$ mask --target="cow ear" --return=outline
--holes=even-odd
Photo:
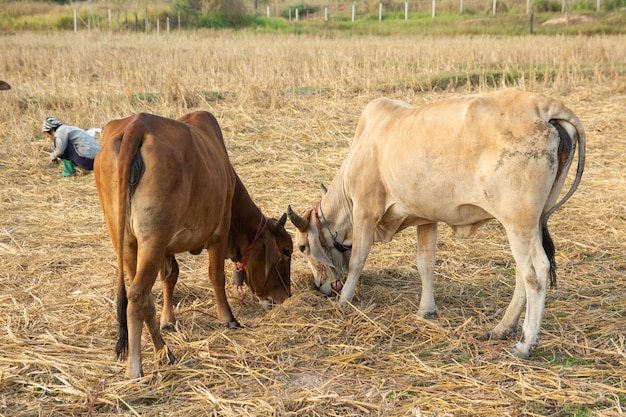
[[[326,186],[322,183],[321,182],[320,187],[322,191],[322,196],[324,196],[327,192],[328,191]]]

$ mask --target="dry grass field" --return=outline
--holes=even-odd
[[[168,36],[94,33],[22,33],[0,37],[0,77],[13,86],[0,94],[0,416],[623,416],[626,412],[626,134],[626,37],[583,37],[459,38],[270,36],[241,32],[196,32]],[[526,361],[507,353],[514,341],[486,341],[482,336],[496,324],[510,300],[515,279],[513,261],[502,227],[492,222],[469,239],[456,238],[445,225],[440,228],[435,283],[439,317],[429,321],[416,316],[420,284],[415,267],[415,231],[408,228],[392,242],[373,247],[352,308],[341,310],[313,288],[310,269],[298,252],[292,262],[293,298],[266,313],[246,290],[229,289],[230,303],[244,329],[227,331],[217,322],[205,256],[180,255],[181,274],[175,298],[178,329],[164,337],[179,360],[175,365],[160,364],[144,331],[144,378],[130,381],[124,377],[125,364],[114,359],[117,330],[113,289],[117,263],[97,200],[92,172],[64,179],[60,168],[45,168],[50,148],[39,127],[48,114],[82,128],[101,127],[109,120],[144,111],[174,118],[198,108],[212,111],[220,121],[232,162],[255,201],[267,215],[278,217],[291,204],[300,211],[320,198],[319,182],[329,183],[348,151],[361,109],[373,98],[388,95],[417,105],[453,95],[497,89],[507,85],[560,97],[581,119],[588,135],[586,170],[579,190],[568,203],[551,217],[550,228],[557,247],[559,287],[548,291],[541,344]],[[160,304],[159,284],[153,290]]]

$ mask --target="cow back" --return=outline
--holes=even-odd
[[[111,122],[105,126],[103,133],[103,147],[96,159],[95,174],[99,195],[109,231],[117,247],[122,228],[131,239],[154,240],[153,236],[161,236],[162,241],[167,239],[166,252],[171,254],[197,249],[218,236],[227,236],[229,215],[234,186],[234,174],[228,158],[221,134],[213,116],[206,112],[195,112],[178,121],[144,113]],[[130,173],[135,172],[140,160],[143,164],[141,179]],[[124,220],[124,213],[129,213],[128,221]]]

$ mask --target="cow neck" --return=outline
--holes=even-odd
[[[243,264],[241,269],[245,268],[245,264],[253,248],[264,228],[268,224],[267,220],[261,211],[254,203],[238,177],[237,177],[231,212],[231,224],[229,236],[229,253],[232,261],[239,264]],[[240,269],[240,265],[237,265],[237,269]]]
[[[251,253],[259,237],[267,224],[265,217],[261,215],[260,221],[253,239],[246,249],[242,259],[236,263],[235,271],[240,272],[245,270],[248,261]]]
[[[334,180],[323,195],[318,204],[325,216],[329,226],[333,229],[343,229],[351,227],[352,223],[352,205],[350,199],[347,198],[349,192],[341,185]]]
[[[324,199],[322,199],[315,205],[313,209],[316,223],[318,229],[319,239],[322,246],[326,250],[334,248],[338,250],[342,253],[349,249],[342,243],[337,240],[338,234],[338,230],[332,231],[335,229],[331,223],[327,219],[322,208],[322,204]],[[329,243],[325,237],[324,232],[323,234],[324,228],[330,235],[333,243]]]

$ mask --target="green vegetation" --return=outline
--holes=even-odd
[[[160,0],[149,4],[135,0],[112,0],[108,2],[68,2],[61,0],[50,2],[0,0],[0,31],[31,30],[73,30],[77,12],[77,30],[92,29],[120,31],[144,31],[210,28],[215,29],[251,29],[257,31],[285,33],[319,33],[329,36],[342,33],[354,35],[372,34],[379,35],[431,35],[435,36],[476,35],[516,36],[529,33],[531,29],[531,20],[525,0],[498,0],[494,16],[492,0],[464,0],[462,11],[459,7],[460,0],[438,0],[435,17],[428,2],[409,1],[409,9],[405,10],[403,1],[397,0],[342,2],[324,2],[319,0],[287,2],[258,0],[256,12],[252,0]],[[555,0],[533,0],[532,33],[577,35],[614,34],[626,33],[626,0],[604,0],[598,12],[595,0],[577,0],[570,3],[570,14],[562,13],[562,2]],[[383,4],[383,14],[379,15],[379,4]],[[352,17],[353,4],[355,13],[354,21]]]

